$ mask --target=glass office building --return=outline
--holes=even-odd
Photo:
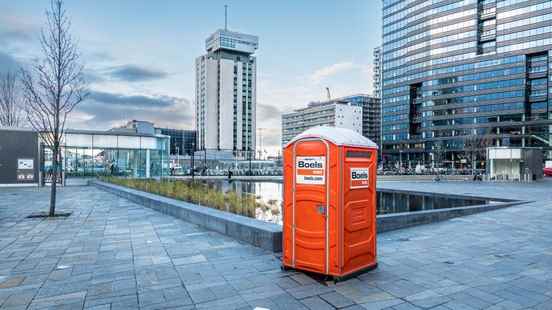
[[[79,177],[105,175],[112,175],[139,178],[161,177],[169,174],[169,136],[158,134],[139,134],[127,132],[82,130],[66,130],[62,144],[61,159],[63,171],[66,177]],[[43,146],[42,151],[43,170],[46,174],[51,168],[52,155],[50,150]]]
[[[485,148],[491,146],[514,146],[541,147],[551,159],[552,125],[552,0],[383,0],[383,83],[382,98],[384,161],[388,167],[412,167],[417,164],[453,168],[484,168]]]
[[[164,135],[170,136],[170,155],[191,155],[196,149],[196,130],[188,130],[165,128],[157,128],[155,129]]]

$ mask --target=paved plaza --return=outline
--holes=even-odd
[[[0,309],[253,309],[257,307],[271,309],[505,309],[552,309],[552,181],[537,184],[431,183],[384,182],[381,187],[531,200],[528,204],[427,225],[380,234],[378,240],[379,268],[342,283],[325,285],[301,273],[281,272],[279,258],[273,254],[138,205],[93,187],[79,186],[62,188],[59,194],[59,210],[74,212],[69,218],[43,219],[29,219],[25,217],[33,212],[47,210],[48,189],[0,189]]]

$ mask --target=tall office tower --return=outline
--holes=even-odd
[[[484,168],[485,148],[489,146],[509,146],[542,147],[550,158],[552,135],[552,73],[552,0],[383,0],[383,149],[385,162],[395,167],[401,164],[406,167],[422,164],[458,168]]]
[[[381,55],[382,50],[381,46],[374,48],[373,53],[373,96],[381,99],[382,79],[382,53]]]
[[[255,151],[256,113],[256,58],[252,55],[258,47],[258,37],[221,29],[212,34],[206,41],[206,54],[196,59],[196,119],[198,150],[231,151],[235,156],[242,157]]]

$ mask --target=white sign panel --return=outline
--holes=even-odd
[[[369,168],[351,168],[350,171],[351,188],[368,188],[369,186]]]
[[[18,170],[30,170],[34,169],[34,160],[32,159],[18,159]]]
[[[321,185],[325,184],[325,157],[322,156],[318,157],[309,157],[301,156],[296,158],[296,184],[302,184]]]

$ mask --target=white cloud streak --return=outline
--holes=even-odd
[[[316,70],[311,74],[309,76],[310,81],[315,83],[319,83],[325,79],[336,75],[345,72],[355,69],[357,66],[352,62],[341,62],[326,66]]]

